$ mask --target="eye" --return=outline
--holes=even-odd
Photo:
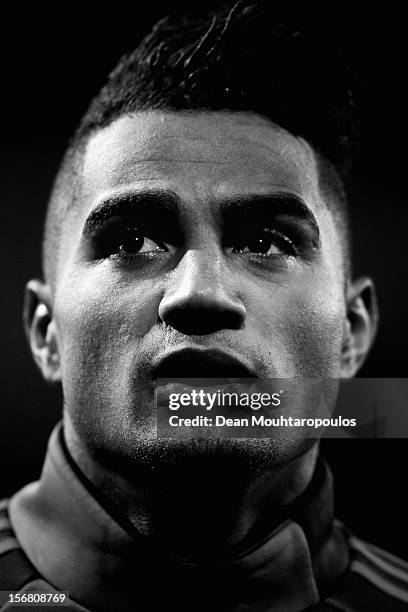
[[[146,232],[134,227],[113,227],[99,237],[98,242],[98,251],[103,258],[113,256],[118,258],[127,259],[139,256],[150,256],[156,253],[166,252],[168,249],[165,244],[146,235]]]
[[[247,237],[239,236],[236,241],[229,239],[229,245],[232,253],[237,253],[241,254],[250,253],[262,256],[263,257],[289,255],[293,256],[297,254],[295,246],[289,237],[277,230],[270,228],[264,228],[253,232]]]
[[[166,248],[162,243],[156,242],[152,239],[144,235],[136,229],[127,228],[124,232],[117,251],[118,255],[127,256],[142,253],[163,252],[167,250]]]

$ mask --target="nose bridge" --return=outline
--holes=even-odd
[[[205,248],[191,248],[187,250],[169,277],[169,281],[159,307],[159,318],[168,325],[186,334],[207,334],[222,329],[238,329],[242,327],[245,319],[245,308],[238,296],[230,275],[227,271],[222,250],[214,244]]]
[[[221,297],[221,293],[229,291],[225,285],[225,271],[222,257],[218,251],[217,247],[215,246],[204,248],[192,248],[187,251],[180,262],[177,270],[175,270],[175,286],[173,290],[177,291],[188,299],[213,298]]]

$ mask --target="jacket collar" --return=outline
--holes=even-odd
[[[44,578],[56,588],[69,592],[71,598],[91,610],[118,610],[130,612],[138,601],[149,599],[151,609],[158,609],[156,604],[165,602],[170,609],[210,609],[214,610],[291,612],[304,609],[317,603],[332,582],[348,565],[347,547],[340,530],[333,519],[332,478],[327,466],[320,460],[312,480],[305,492],[282,512],[282,520],[267,538],[236,558],[227,562],[200,566],[169,557],[151,546],[127,523],[126,518],[115,516],[108,504],[67,456],[62,439],[62,426],[57,426],[51,436],[41,479],[18,492],[10,501],[10,518],[20,544],[30,560]]]

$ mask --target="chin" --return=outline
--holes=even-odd
[[[308,439],[287,441],[268,439],[200,438],[177,440],[152,438],[148,439],[137,439],[129,446],[123,447],[115,457],[110,456],[110,460],[115,463],[114,469],[131,480],[136,481],[144,477],[148,480],[155,477],[164,482],[176,480],[186,482],[194,478],[194,482],[211,477],[214,482],[239,478],[242,483],[287,465],[297,458],[306,453],[315,445],[315,440]]]

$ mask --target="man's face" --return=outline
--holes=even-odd
[[[97,133],[89,140],[84,159],[82,183],[78,199],[66,216],[61,242],[53,310],[62,370],[63,389],[67,414],[81,438],[94,448],[131,457],[137,447],[155,440],[154,377],[164,372],[186,376],[185,363],[190,376],[199,376],[202,349],[218,350],[213,369],[223,374],[223,352],[227,366],[241,361],[242,371],[266,378],[309,377],[338,377],[345,320],[344,282],[341,249],[333,219],[320,193],[315,156],[308,144],[258,116],[245,113],[169,113],[149,112],[123,117]],[[271,442],[281,458],[295,456],[303,442],[300,433]],[[211,354],[205,367],[212,368]]]

